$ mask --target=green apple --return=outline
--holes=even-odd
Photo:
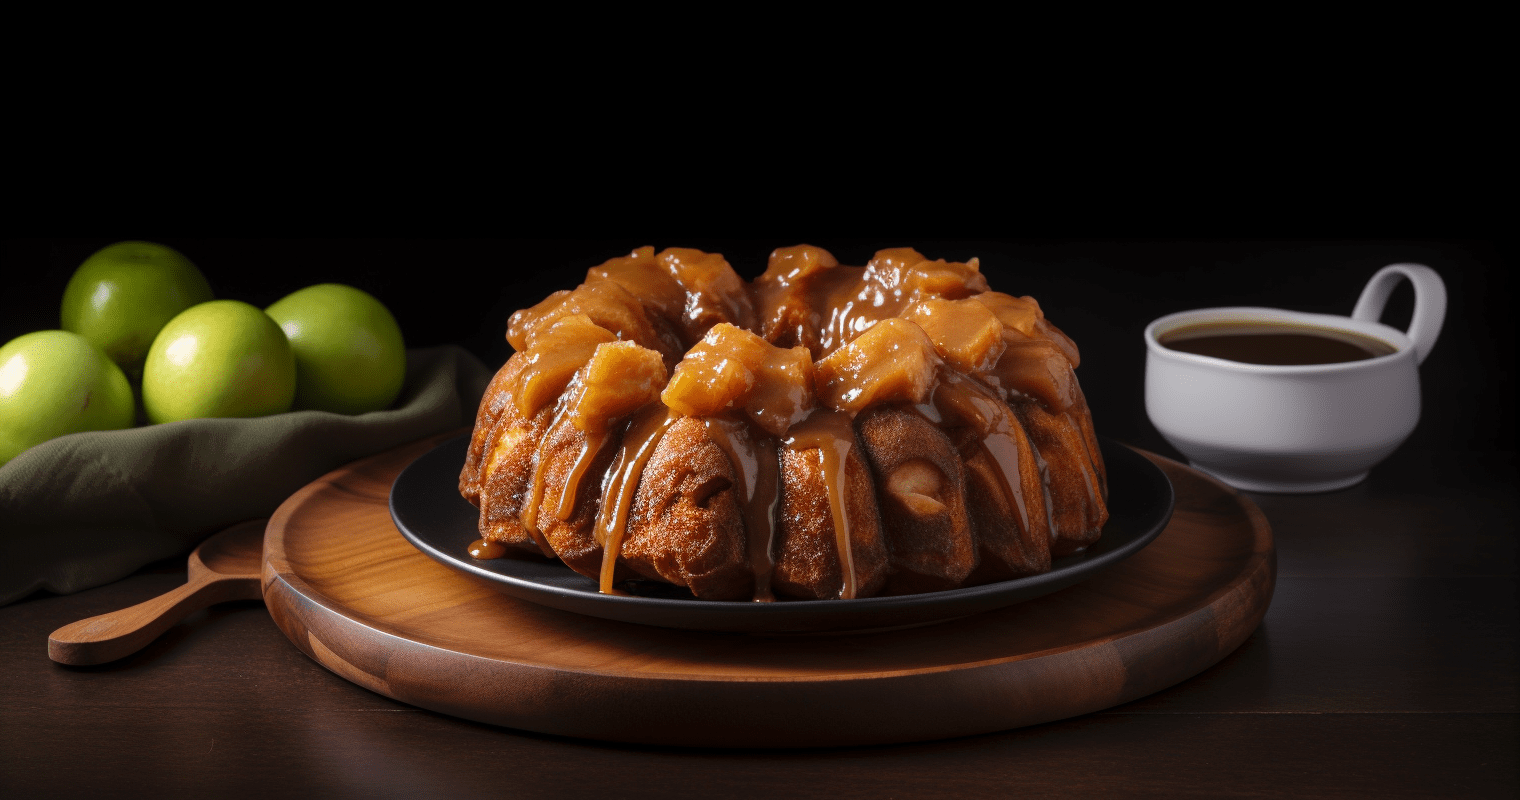
[[[59,329],[25,334],[0,347],[0,466],[26,449],[59,436],[80,431],[111,430],[132,427],[135,405],[126,376],[99,348],[77,334]]]
[[[62,328],[79,334],[94,343],[134,378],[140,375],[144,359],[158,332],[168,321],[189,307],[213,299],[211,288],[199,269],[182,254],[164,245],[138,241],[127,241],[107,246],[90,256],[78,267],[64,291],[61,313]]]
[[[297,367],[296,408],[358,414],[388,408],[400,393],[405,371],[405,348],[401,331],[392,313],[378,300],[362,290],[345,285],[328,283],[311,286],[297,291],[268,306],[267,313],[280,325],[294,350]]]
[[[216,300],[190,307],[169,321],[154,340],[146,358],[143,375],[143,403],[149,419],[155,423],[210,417],[255,417],[289,411],[295,391],[296,371],[290,344],[276,322],[255,306],[236,300]]]

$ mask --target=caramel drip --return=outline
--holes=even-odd
[[[642,472],[664,434],[680,416],[656,401],[636,412],[624,437],[618,453],[608,473],[594,533],[595,541],[603,547],[603,558],[600,573],[600,592],[610,594],[616,593],[612,586],[616,563],[626,531],[627,520]]]
[[[802,422],[790,429],[783,443],[786,448],[799,451],[816,448],[820,453],[834,526],[843,580],[840,599],[854,599],[857,595],[857,576],[852,550],[850,526],[844,494],[846,482],[844,471],[855,437],[851,417],[845,413],[819,407]]]
[[[533,537],[536,541],[543,542],[536,525],[537,505],[541,500],[544,489],[544,475],[547,465],[541,448],[536,455],[534,473],[529,497],[522,510],[520,519],[524,527]]]
[[[506,547],[499,542],[477,539],[469,545],[468,552],[474,558],[480,560],[487,560],[501,558],[506,554]]]
[[[770,584],[774,566],[774,539],[779,515],[780,489],[779,462],[775,439],[744,419],[722,416],[703,418],[709,439],[725,451],[739,481],[749,559],[755,582],[753,600],[757,602],[771,602],[775,599]]]
[[[608,433],[605,429],[598,431],[587,431],[584,444],[565,482],[559,499],[556,516],[561,521],[568,520],[573,512],[579,485],[585,473],[600,451],[608,438]]]
[[[976,429],[982,436],[980,446],[997,466],[1006,492],[1019,513],[1021,530],[1030,531],[1031,520],[1023,491],[1019,457],[1020,448],[1033,449],[1017,420],[1006,404],[989,389],[972,379],[951,370],[942,370],[933,393],[930,404],[916,406],[917,410],[932,422],[942,427],[947,418]],[[1045,463],[1035,454],[1043,472]],[[1044,505],[1048,517],[1049,502]]]

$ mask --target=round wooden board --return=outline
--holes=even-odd
[[[1165,471],[1176,489],[1176,508],[1168,528],[1145,550],[1090,580],[1043,598],[958,620],[910,629],[848,634],[730,634],[658,628],[586,617],[515,599],[429,559],[400,537],[386,504],[391,483],[404,466],[448,437],[441,435],[334,470],[291,497],[273,516],[265,533],[264,598],[274,620],[298,648],[341,677],[396,700],[463,718],[538,732],[636,743],[746,747],[836,746],[904,742],[975,734],[1052,721],[1112,707],[1176,684],[1211,666],[1238,646],[1261,623],[1275,583],[1275,554],[1269,525],[1257,507],[1237,492],[1179,463],[1146,453]]]

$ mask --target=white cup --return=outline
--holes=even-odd
[[[1251,307],[1216,308],[1179,312],[1153,321],[1144,331],[1147,353],[1145,397],[1148,416],[1161,434],[1199,469],[1241,489],[1260,492],[1305,493],[1332,491],[1359,483],[1374,466],[1394,451],[1415,428],[1420,412],[1420,390],[1417,369],[1436,342],[1445,317],[1445,285],[1435,271],[1420,264],[1396,264],[1382,268],[1366,285],[1350,317]],[[1263,323],[1345,331],[1378,340],[1393,348],[1393,353],[1344,363],[1278,366],[1246,363],[1170,349],[1160,342],[1170,332],[1207,323]],[[1408,333],[1377,322],[1393,289],[1401,278],[1408,278],[1415,288],[1415,307]]]

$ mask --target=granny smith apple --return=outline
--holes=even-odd
[[[192,262],[171,247],[147,242],[129,241],[112,244],[94,253],[77,268],[65,290],[61,310],[62,328],[79,334],[94,343],[134,378],[140,375],[145,355],[161,328],[183,310],[214,297],[206,278]]]
[[[400,392],[405,372],[405,347],[400,329],[392,313],[372,295],[351,286],[330,283],[311,286],[297,291],[268,306],[267,313],[281,326],[295,353],[297,369],[296,408],[358,414],[388,408]]]
[[[289,411],[295,391],[296,370],[290,344],[276,322],[257,307],[235,300],[214,300],[188,308],[167,322],[148,350],[143,375],[143,403],[149,419],[155,423],[210,417],[254,417]]]
[[[32,446],[65,434],[83,431],[124,429],[132,426],[134,414],[134,399],[124,372],[93,344],[77,334],[59,329],[25,334],[0,347],[0,466]]]

